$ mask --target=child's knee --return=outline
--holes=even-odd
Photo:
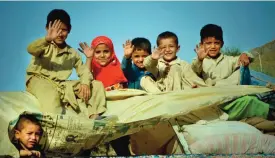
[[[101,81],[93,80],[91,83],[92,89],[95,90],[100,91],[104,91],[104,87],[102,82]]]
[[[143,76],[140,81],[141,86],[149,82],[156,82],[149,76]]]
[[[39,98],[38,99],[42,107],[42,111],[45,112],[56,113],[60,114],[62,111],[62,106],[61,99],[59,94],[51,94],[47,95],[47,97]]]
[[[140,85],[142,88],[144,90],[148,92],[154,93],[158,93],[162,91],[158,88],[158,87],[157,83],[149,76],[145,76],[141,78]]]
[[[143,76],[140,80],[140,86],[144,89],[146,81],[148,80],[149,76]]]

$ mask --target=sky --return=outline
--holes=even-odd
[[[154,1],[148,2],[142,1],[98,2],[92,1],[74,2],[70,1],[64,2],[51,1],[39,2],[30,1],[26,2],[8,2],[0,1],[0,46],[1,50],[0,65],[0,91],[25,91],[25,83],[26,69],[31,59],[31,55],[27,53],[26,49],[29,43],[36,39],[46,35],[45,27],[47,14],[53,9],[64,9],[70,14],[71,18],[72,29],[67,39],[67,43],[73,47],[78,48],[78,42],[85,42],[90,43],[95,36],[104,35],[110,37],[113,41],[117,56],[121,60],[123,56],[123,51],[122,44],[128,39],[132,39],[136,37],[143,37],[148,38],[154,47],[156,44],[156,39],[159,34],[165,31],[170,31],[177,34],[181,48],[178,56],[182,59],[190,63],[196,55],[193,50],[195,46],[200,40],[199,30],[205,25],[211,23],[219,25],[223,28],[225,45],[227,47],[236,47],[243,51],[246,51],[264,44],[273,40],[275,36],[275,2],[252,2],[246,1],[240,2],[236,1],[228,2],[210,1],[212,2],[200,1],[174,1],[176,2]],[[74,71],[69,79],[79,79]],[[82,53],[83,62],[85,62],[85,57]]]

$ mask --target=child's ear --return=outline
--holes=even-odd
[[[19,137],[20,134],[20,131],[19,130],[15,130],[15,138],[18,139],[19,139],[20,135]]]
[[[176,46],[178,47],[177,49],[177,53],[180,49],[180,45]]]

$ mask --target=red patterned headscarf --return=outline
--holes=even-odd
[[[95,48],[100,44],[104,44],[107,45],[111,52],[112,53],[111,58],[111,59],[108,65],[104,66],[104,67],[97,63],[95,59],[92,60],[92,65],[91,65],[93,72],[94,78],[97,80],[102,82],[105,88],[119,83],[127,83],[127,79],[125,77],[121,68],[121,65],[115,54],[113,43],[111,39],[105,36],[98,36],[92,41],[91,45],[94,49]]]

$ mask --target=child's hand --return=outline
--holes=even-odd
[[[158,47],[156,49],[154,46],[154,50],[151,56],[153,60],[154,59],[157,60],[161,58],[164,54],[164,49],[162,49]]]
[[[20,150],[20,156],[32,156],[41,157],[41,153],[39,151],[33,150]]]
[[[91,91],[89,86],[85,84],[80,84],[79,93],[79,97],[85,101],[86,104],[90,98],[91,94]]]
[[[130,40],[127,40],[125,43],[124,45],[123,43],[124,53],[125,58],[129,59],[131,56],[134,49],[134,45],[132,45]]]
[[[84,54],[85,54],[86,57],[89,58],[93,57],[94,53],[94,48],[88,46],[88,44],[86,42],[82,43],[83,42],[79,43],[79,45],[81,48],[82,49],[78,48],[78,50]]]
[[[240,64],[244,66],[248,66],[250,63],[250,61],[248,55],[244,53],[242,53],[239,58],[239,64]]]
[[[196,48],[194,50],[197,54],[199,60],[202,61],[203,61],[204,58],[207,57],[209,50],[205,50],[202,46],[198,44],[197,46],[196,44]]]
[[[56,39],[61,32],[62,30],[60,29],[62,22],[59,20],[55,20],[53,24],[52,25],[52,21],[50,21],[49,25],[47,30],[46,41],[50,42]]]

